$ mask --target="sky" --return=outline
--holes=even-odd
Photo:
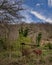
[[[24,11],[23,12],[22,14],[24,14],[22,15],[26,17],[25,22],[29,23],[34,22],[34,23],[38,22],[42,22],[45,23],[43,22],[52,23],[52,0],[24,0],[24,2],[23,7],[27,9]]]
[[[27,23],[31,23],[32,22],[36,23],[41,22],[46,23],[44,22],[51,23],[52,23],[52,0],[22,0],[24,1],[22,5],[23,8],[25,8],[25,10],[21,11],[22,17],[23,15],[24,17],[26,18],[21,20]],[[9,0],[11,5],[11,3],[15,3],[15,1],[20,1],[18,0]],[[1,3],[1,1],[3,0],[0,0],[0,5]],[[15,19],[16,21],[18,20],[16,19]]]

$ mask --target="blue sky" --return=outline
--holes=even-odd
[[[47,0],[24,0],[24,6],[27,10],[23,12],[23,14],[26,18],[25,22],[31,23],[32,22],[47,22],[52,23],[52,6],[50,5],[51,6],[48,5],[49,1]]]
[[[52,0],[22,0],[24,1],[22,5],[24,9],[25,7],[25,10],[21,11],[20,11],[23,17],[24,15],[25,17],[26,18],[21,20],[28,23],[35,22],[33,23],[38,22],[45,22],[52,23]],[[19,0],[7,0],[11,3],[10,4],[17,2],[15,1],[21,1]],[[1,3],[1,2],[4,0],[0,0],[0,5]],[[17,19],[14,20],[17,21]],[[50,3],[49,5],[47,4]],[[17,7],[17,6],[16,5],[16,7]],[[0,12],[1,12],[1,11],[0,10]]]

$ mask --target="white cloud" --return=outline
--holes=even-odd
[[[42,20],[47,22],[52,23],[52,19],[51,18],[47,18],[43,15],[35,11],[31,11],[30,13],[34,15],[38,18]]]
[[[26,23],[30,23],[33,22],[33,21],[30,15],[28,14],[26,14],[25,17],[26,17],[25,21]]]
[[[29,23],[33,22],[33,20],[31,16],[28,11],[24,11],[21,13],[25,18],[21,20],[27,23]]]
[[[37,3],[36,6],[40,6],[40,3]]]

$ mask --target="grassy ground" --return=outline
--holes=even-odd
[[[36,56],[38,55],[31,53],[28,57],[26,56],[27,57],[21,55],[23,54],[19,51],[13,51],[10,53],[11,52],[7,51],[0,52],[0,65],[52,65],[52,50],[47,50],[43,49],[42,51],[42,55],[40,56]],[[10,55],[11,54],[11,57]]]

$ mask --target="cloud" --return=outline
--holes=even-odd
[[[30,15],[28,11],[24,11],[20,14],[24,14],[23,15],[25,18],[21,20],[27,23],[29,23],[33,22],[32,16]]]
[[[44,5],[43,3],[37,3],[36,6],[39,6],[37,7]]]
[[[26,14],[25,17],[26,17],[25,21],[26,23],[30,23],[33,22],[33,21],[30,15],[28,14]]]
[[[30,13],[34,15],[38,18],[46,22],[51,23],[52,23],[52,19],[51,18],[47,18],[43,15],[35,11],[31,11]]]
[[[42,4],[38,3],[37,2],[36,6],[40,6]]]

